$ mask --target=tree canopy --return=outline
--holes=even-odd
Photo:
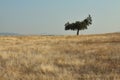
[[[75,23],[71,23],[67,22],[65,25],[65,30],[77,30],[77,35],[79,35],[79,30],[83,30],[88,29],[88,26],[92,24],[92,19],[90,15],[88,17],[82,21],[76,21]]]

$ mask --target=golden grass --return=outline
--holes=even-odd
[[[120,33],[116,33],[112,34],[92,35],[71,36],[1,36],[0,39],[0,80],[120,80]]]

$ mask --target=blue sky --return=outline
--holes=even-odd
[[[54,34],[61,35],[76,34],[76,31],[65,31],[64,28],[64,24],[69,21],[70,22],[81,21],[89,15],[87,14],[91,14],[93,20],[93,24],[86,30],[80,32],[80,33],[85,34],[94,34],[114,32],[119,32],[120,30],[120,0],[0,0],[0,32],[8,32],[24,34]]]

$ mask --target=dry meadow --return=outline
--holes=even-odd
[[[88,35],[72,36],[0,36],[0,80],[120,80],[120,33],[111,33],[109,34]]]

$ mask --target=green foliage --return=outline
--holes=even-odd
[[[77,35],[79,35],[79,30],[83,30],[88,29],[87,25],[88,26],[92,24],[92,19],[90,15],[87,17],[87,18],[80,22],[81,21],[76,21],[75,23],[71,23],[67,22],[65,25],[65,30],[77,30]]]

